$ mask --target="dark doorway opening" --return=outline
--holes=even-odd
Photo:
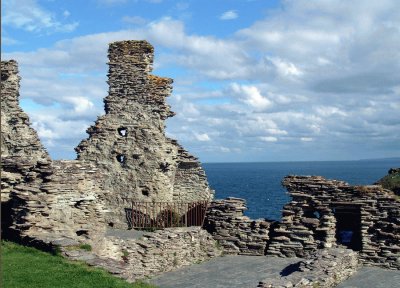
[[[333,210],[336,220],[336,235],[337,243],[346,246],[351,249],[355,251],[359,251],[362,249],[361,228],[361,218],[360,207],[353,205],[341,205],[339,206],[334,206]]]

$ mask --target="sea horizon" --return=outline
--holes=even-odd
[[[309,162],[343,162],[364,161],[385,161],[387,160],[392,161],[390,160],[396,161],[400,161],[400,155],[399,157],[394,157],[374,158],[350,159],[342,160],[286,160],[266,161],[234,161],[230,162],[230,161],[215,162],[211,162],[209,161],[205,162],[201,161],[202,164],[224,164],[255,163],[288,163]]]
[[[247,203],[248,209],[244,214],[253,219],[264,218],[275,220],[280,220],[282,206],[289,202],[290,198],[286,190],[281,183],[285,176],[290,175],[297,175],[308,176],[313,175],[346,182],[350,185],[371,185],[387,174],[389,169],[400,167],[400,158],[396,157],[391,158],[367,159],[356,160],[318,161],[246,162],[223,162],[203,163],[203,167],[206,173],[210,187],[215,191],[214,199],[223,199],[229,197],[235,197],[245,199]]]

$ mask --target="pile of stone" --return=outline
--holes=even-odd
[[[356,272],[359,266],[357,253],[349,249],[339,248],[330,248],[319,250],[311,254],[309,259],[305,260],[286,268],[281,273],[281,275],[289,274],[286,276],[281,276],[271,279],[265,279],[259,283],[258,287],[267,288],[314,287],[328,288],[333,287],[349,277]],[[284,271],[293,269],[295,271]]]
[[[271,222],[262,219],[252,220],[242,213],[247,209],[245,199],[230,197],[224,200],[212,201],[207,212],[204,228],[212,234],[214,238],[223,247],[225,254],[264,255],[267,242],[269,238],[268,234]]]

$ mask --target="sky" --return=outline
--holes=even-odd
[[[177,116],[167,120],[167,135],[175,139],[203,162],[228,162],[350,160],[374,158],[400,157],[400,1],[322,0],[197,0],[178,1],[158,0],[1,0],[1,36],[2,60],[14,59],[18,61],[21,77],[20,102],[53,159],[76,159],[74,149],[82,139],[87,138],[86,130],[104,111],[102,99],[107,95],[107,49],[110,42],[121,40],[147,40],[156,48],[153,75],[174,78],[174,90],[168,101]]]

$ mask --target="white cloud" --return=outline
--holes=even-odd
[[[258,138],[261,138],[259,139],[265,142],[277,142],[278,140],[278,138],[271,136],[263,136]]]
[[[242,101],[247,104],[251,107],[256,110],[263,110],[272,106],[272,102],[267,98],[261,95],[261,94],[258,88],[254,86],[248,85],[240,85],[234,82],[231,86],[233,92],[239,96],[241,101]]]
[[[43,8],[34,0],[4,0],[4,15],[2,18],[2,25],[9,26],[25,30],[31,32],[39,32],[43,31],[48,32],[70,32],[76,29],[78,22],[62,23],[56,19],[55,15]],[[65,17],[65,10],[64,15]]]
[[[202,142],[206,142],[211,140],[209,136],[206,133],[198,134],[196,132],[195,136],[197,140]]]
[[[67,10],[64,10],[63,15],[66,19],[67,18],[72,14]]]
[[[301,137],[300,140],[304,142],[309,142],[313,141],[313,138],[309,137]]]
[[[232,20],[238,18],[238,15],[236,11],[234,10],[229,10],[220,15],[219,19],[222,20]]]
[[[270,58],[269,60],[275,65],[279,74],[283,76],[301,76],[303,73],[297,66],[293,64],[293,63],[285,61],[279,58]]]

